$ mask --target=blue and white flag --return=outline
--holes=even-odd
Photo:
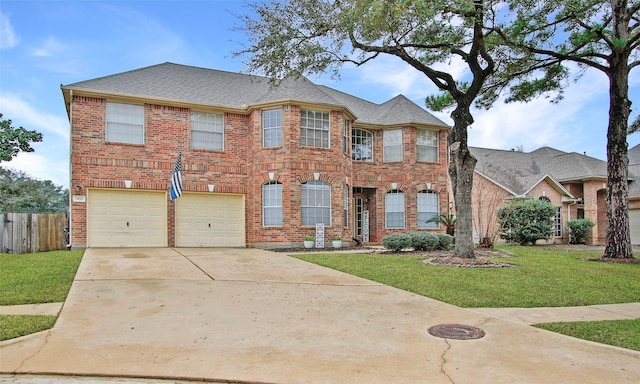
[[[181,164],[181,151],[179,154],[172,172],[171,183],[169,191],[171,200],[173,200],[181,196],[182,192],[182,187]]]

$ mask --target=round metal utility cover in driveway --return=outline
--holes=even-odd
[[[441,324],[429,328],[428,333],[434,336],[449,339],[465,340],[476,339],[482,338],[485,334],[482,329],[471,326],[459,324]]]

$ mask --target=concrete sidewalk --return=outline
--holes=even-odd
[[[0,373],[17,373],[74,375],[256,383],[575,383],[637,383],[640,378],[640,352],[575,339],[498,318],[478,311],[463,309],[308,263],[280,254],[252,249],[91,249],[86,252],[57,323],[51,331],[0,343]],[[426,331],[430,326],[449,323],[464,324],[481,328],[486,336],[475,340],[457,340],[434,337]]]

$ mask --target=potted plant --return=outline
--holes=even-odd
[[[304,239],[304,247],[308,249],[313,248],[315,240],[314,237],[310,236],[305,236]]]
[[[341,237],[340,237],[334,236],[336,237],[332,237],[332,244],[334,248],[341,248],[342,244]]]

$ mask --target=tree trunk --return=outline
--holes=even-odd
[[[456,214],[455,245],[454,256],[469,258],[474,258],[472,199],[473,174],[477,160],[468,150],[467,141],[467,128],[474,121],[470,112],[470,103],[464,103],[459,101],[452,115],[454,126],[448,140],[450,153],[449,172],[451,178]]]
[[[631,103],[628,97],[628,65],[629,53],[626,46],[619,46],[613,48],[609,61],[610,67],[609,77],[610,83],[610,98],[609,123],[607,137],[607,173],[608,179],[607,202],[607,227],[605,251],[602,257],[606,259],[629,259],[633,258],[630,238],[628,208],[628,153],[627,134]],[[626,11],[626,1],[612,1],[614,37],[626,42],[628,38],[627,25],[623,16]]]

